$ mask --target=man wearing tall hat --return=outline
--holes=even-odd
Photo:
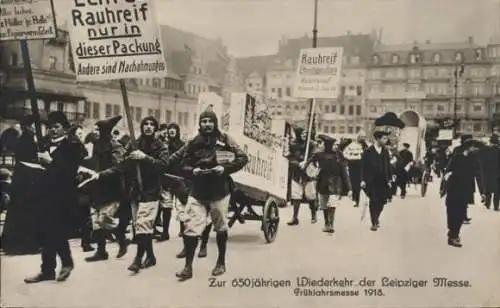
[[[374,144],[367,149],[363,154],[362,159],[361,184],[361,188],[365,189],[367,195],[369,199],[369,205],[371,220],[371,231],[377,231],[380,227],[380,216],[384,208],[384,206],[391,197],[391,183],[392,175],[390,171],[390,155],[386,147],[388,140],[388,133],[380,131],[375,131],[373,135],[374,139]]]
[[[343,151],[344,157],[348,160],[349,172],[351,182],[352,192],[352,198],[354,202],[354,207],[359,207],[360,195],[361,187],[360,186],[361,178],[360,180],[361,170],[361,160],[363,152],[365,151],[367,147],[364,134],[360,133],[357,139],[350,143]]]
[[[199,239],[209,223],[209,216],[213,223],[218,249],[218,257],[215,266],[212,271],[212,276],[220,276],[226,272],[226,251],[228,236],[228,223],[227,214],[229,207],[229,203],[234,184],[231,178],[232,174],[242,169],[248,163],[248,157],[238,145],[226,134],[219,130],[217,115],[209,108],[201,113],[199,117],[199,133],[182,148],[170,157],[165,167],[169,169],[183,162],[184,174],[189,178],[191,183],[190,194],[185,208],[184,235],[184,244],[186,256],[184,269],[176,274],[180,281],[192,278],[193,273],[192,266],[195,252]]]
[[[148,268],[156,265],[156,259],[153,248],[153,236],[155,224],[155,219],[157,214],[162,185],[162,176],[157,167],[158,161],[166,161],[168,158],[168,149],[156,136],[159,126],[158,122],[153,116],[148,116],[141,121],[140,126],[141,134],[137,141],[137,150],[131,151],[124,161],[98,174],[94,175],[94,179],[106,179],[125,175],[130,182],[131,192],[131,198],[137,209],[133,214],[133,218],[136,233],[135,240],[137,244],[137,251],[133,262],[127,269],[137,274],[143,268]]]
[[[293,208],[293,214],[292,219],[287,225],[293,226],[298,225],[299,221],[298,217],[301,203],[305,198],[308,201],[311,213],[311,222],[316,224],[317,218],[316,196],[306,196],[306,185],[314,182],[300,166],[306,159],[307,136],[308,132],[300,127],[295,127],[295,140],[290,145],[288,158],[290,166],[291,186],[291,201]],[[314,152],[313,145],[311,142],[308,157]]]
[[[109,256],[106,250],[106,241],[112,231],[119,226],[116,218],[120,205],[120,201],[124,198],[125,192],[124,177],[115,177],[101,180],[92,184],[93,191],[91,194],[92,204],[95,210],[92,216],[93,234],[98,246],[94,255],[84,259],[88,262],[93,262],[107,260]],[[95,171],[99,172],[120,164],[125,153],[124,147],[117,141],[113,138],[112,133],[113,129],[122,117],[117,116],[107,119],[98,121],[95,126],[94,135],[96,139],[93,148],[93,159],[95,163]],[[122,257],[126,252],[127,248],[125,240],[125,231],[122,227],[118,232],[118,240],[120,247],[117,257]],[[128,221],[122,223],[127,225]],[[123,211],[128,209],[120,209]]]
[[[484,193],[484,185],[482,169],[477,156],[477,149],[474,147],[471,135],[463,135],[461,138],[461,143],[454,151],[445,172],[442,185],[441,195],[447,194],[445,202],[446,206],[448,233],[448,244],[454,247],[462,247],[460,236],[460,231],[463,224],[467,217],[467,208],[474,194],[476,182],[480,191],[483,202],[485,198]]]
[[[25,283],[35,283],[55,279],[56,256],[59,255],[62,265],[57,281],[65,281],[70,275],[74,265],[68,240],[72,211],[77,206],[78,198],[78,192],[76,179],[79,167],[87,153],[83,144],[75,137],[67,134],[70,124],[64,113],[56,110],[48,115],[48,123],[51,133],[51,141],[48,147],[48,152],[39,153],[39,159],[45,166],[44,179],[41,184],[40,196],[38,227],[38,233],[40,237],[42,249],[41,257],[42,259],[41,272],[35,276],[25,279]]]

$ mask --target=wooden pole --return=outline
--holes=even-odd
[[[28,90],[28,94],[30,98],[32,114],[33,114],[38,144],[40,143],[43,137],[41,127],[41,120],[40,113],[38,108],[38,104],[35,86],[33,76],[30,57],[29,53],[29,49],[27,40],[21,40],[20,43],[21,50],[25,72]]]
[[[137,149],[137,142],[134,131],[133,124],[132,116],[130,111],[130,107],[126,85],[124,78],[119,80],[123,103],[126,117],[129,130],[129,132],[131,140],[131,145],[133,149]],[[139,164],[137,164],[137,179],[140,192],[141,194],[142,192],[142,183],[141,172]]]

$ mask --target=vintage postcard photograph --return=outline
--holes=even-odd
[[[0,0],[0,307],[91,308],[97,307],[150,308],[261,308],[292,307],[413,308],[500,307],[500,0]]]

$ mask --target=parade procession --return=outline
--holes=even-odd
[[[339,4],[315,1],[291,5],[302,11],[314,3],[313,35],[294,39],[282,36],[277,53],[264,56],[235,52],[246,56],[234,57],[220,39],[211,39],[173,27],[191,18],[180,13],[197,5],[164,0],[34,0],[0,0],[0,213],[1,307],[84,307],[176,307],[277,306],[418,307],[499,307],[500,299],[500,108],[500,39],[481,45],[471,37],[458,43],[383,44],[381,27],[364,34],[318,37],[318,17]],[[208,2],[195,9],[203,15],[215,14],[224,6]],[[231,22],[244,7],[261,7],[259,3],[232,4]],[[357,12],[366,8],[354,0],[345,5]]]

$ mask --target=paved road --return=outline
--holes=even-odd
[[[321,224],[311,225],[308,219],[308,207],[303,207],[301,226],[289,227],[284,224],[292,212],[289,208],[281,210],[282,224],[276,243],[265,245],[257,222],[248,222],[243,225],[237,224],[231,231],[228,256],[228,273],[218,281],[227,283],[225,287],[209,288],[209,275],[216,258],[215,239],[210,240],[208,258],[195,261],[195,279],[181,283],[176,281],[174,274],[184,263],[174,257],[181,244],[178,238],[155,246],[159,265],[133,276],[125,269],[132,260],[135,246],[123,260],[111,259],[107,262],[88,264],[83,262],[84,255],[75,242],[73,252],[77,265],[70,279],[64,283],[53,282],[27,286],[22,281],[25,276],[37,273],[39,266],[39,256],[2,257],[2,306],[71,307],[283,307],[327,306],[348,307],[370,306],[419,307],[500,306],[500,212],[487,211],[483,206],[473,206],[470,210],[472,224],[464,227],[462,236],[464,248],[454,248],[446,245],[445,213],[442,201],[438,199],[436,188],[432,188],[424,200],[413,190],[405,201],[398,199],[389,204],[381,219],[382,227],[378,232],[370,232],[368,220],[360,222],[360,211],[347,202],[337,209],[336,232],[333,236],[320,232]],[[315,292],[324,292],[323,296],[295,296],[296,278],[303,277],[353,280],[352,287],[309,287]],[[292,281],[289,287],[238,288],[231,285],[239,278],[257,278]],[[428,280],[426,287],[380,288],[383,276],[393,279],[407,279]],[[459,288],[433,288],[433,278],[441,277],[456,280],[468,280],[472,286]],[[359,296],[331,296],[328,291],[359,291]],[[375,287],[360,287],[359,280],[375,280]],[[364,291],[382,288],[383,296],[375,296],[379,291]],[[114,244],[110,244],[113,255],[116,251]],[[308,292],[304,286],[300,292]]]

